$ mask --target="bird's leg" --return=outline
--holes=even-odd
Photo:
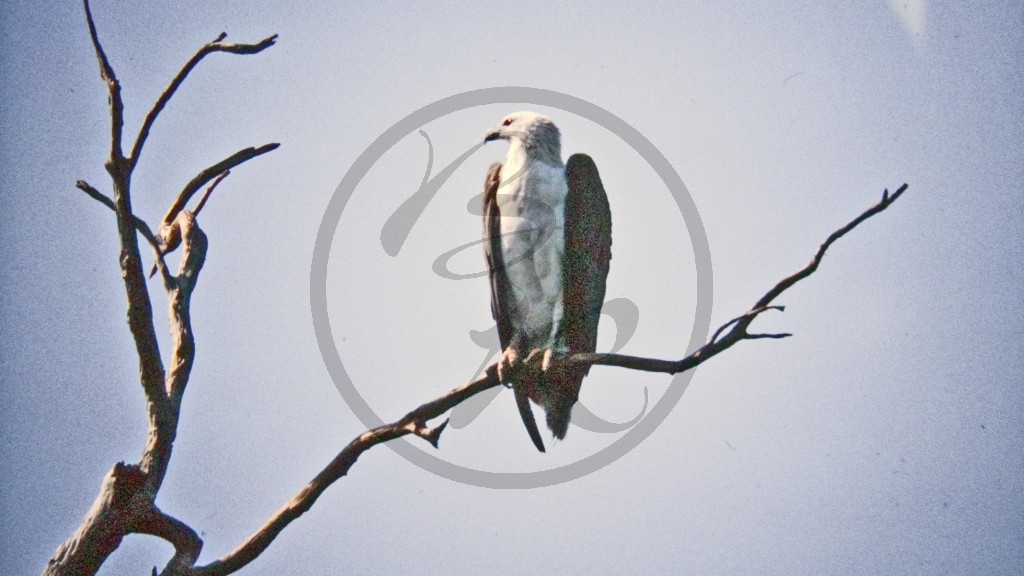
[[[512,372],[518,360],[518,353],[514,346],[508,346],[503,352],[498,362],[497,369],[500,382],[507,387],[512,387],[510,382]]]
[[[542,370],[546,372],[553,364],[553,356],[554,356],[552,348],[547,348],[544,352],[544,354],[541,365]]]
[[[555,361],[568,355],[569,347],[560,336],[556,338],[544,348],[535,348],[531,350],[524,361],[525,365],[536,361],[539,357],[541,371],[547,371],[553,366]]]
[[[551,330],[548,343],[543,351],[543,355],[541,361],[541,370],[546,372],[554,365],[555,359],[564,357],[569,353],[569,348],[565,340],[562,328],[563,324],[564,304],[562,290],[559,290],[558,297],[555,301],[552,311],[552,321]]]
[[[545,349],[541,348],[533,348],[528,354],[525,360],[524,359],[524,364],[529,364],[535,361],[535,360],[539,355],[541,356],[545,353]]]
[[[560,338],[543,350],[543,354],[541,362],[541,370],[546,372],[554,365],[556,361],[564,358],[569,355],[569,349],[567,344]]]
[[[549,370],[554,364],[556,360],[566,357],[569,353],[569,347],[565,339],[561,326],[561,306],[556,306],[556,319],[558,320],[554,325],[548,344],[544,349],[540,349],[534,350],[531,354],[537,353],[542,354],[541,361],[541,370],[545,372]]]

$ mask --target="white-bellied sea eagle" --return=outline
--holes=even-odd
[[[492,164],[485,180],[483,242],[489,271],[492,313],[497,323],[502,352],[498,365],[499,380],[513,389],[519,412],[535,445],[543,453],[544,447],[528,400],[543,406],[547,424],[557,439],[565,438],[573,405],[577,402],[582,382],[589,369],[559,363],[559,359],[574,353],[595,352],[598,323],[604,298],[611,255],[611,219],[608,201],[594,161],[585,154],[573,154],[564,165],[561,159],[560,131],[547,116],[531,112],[516,112],[505,117],[500,125],[486,132],[484,142],[502,139],[510,143],[505,162]]]

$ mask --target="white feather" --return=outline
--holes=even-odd
[[[537,148],[525,145],[523,139],[512,137],[502,172],[503,181],[514,175],[519,175],[499,188],[497,202],[501,215],[502,251],[508,277],[519,306],[513,320],[515,330],[526,337],[524,344],[530,348],[551,347],[562,315],[562,258],[564,250],[564,209],[568,188],[562,159],[552,157],[550,146],[544,151],[543,159],[536,158],[542,154],[530,154]],[[530,134],[534,124],[547,118],[531,113],[516,113],[507,128],[511,132],[519,130]]]

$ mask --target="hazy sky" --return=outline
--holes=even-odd
[[[805,264],[825,236],[904,182],[911,188],[894,206],[833,247],[818,273],[779,300],[788,307],[755,325],[796,334],[791,340],[744,342],[700,368],[674,411],[648,439],[614,464],[574,481],[531,491],[471,487],[424,472],[385,447],[372,450],[244,574],[538,573],[849,574],[1024,573],[1024,289],[1024,6],[1020,3],[857,2],[842,8],[818,2],[680,3],[552,7],[478,2],[415,7],[400,3],[96,3],[92,9],[108,53],[123,85],[129,138],[168,80],[197,48],[223,31],[240,43],[280,34],[278,45],[257,56],[212,55],[197,69],[156,124],[133,183],[135,210],[152,224],[194,173],[243,147],[281,141],[281,148],[232,172],[198,218],[211,244],[192,307],[198,351],[170,470],[157,504],[202,533],[204,564],[234,548],[363,430],[324,368],[311,319],[309,278],[313,246],[325,208],[354,159],[397,120],[438,99],[478,88],[515,85],[559,91],[592,102],[623,119],[650,140],[679,172],[697,207],[710,244],[714,275],[713,326],[745,311],[776,281]],[[0,250],[0,574],[36,573],[83,517],[113,462],[136,461],[144,446],[146,419],[133,344],[126,326],[113,214],[73,188],[78,178],[109,192],[104,165],[109,133],[106,97],[78,2],[7,2],[0,7]],[[396,258],[379,244],[382,224],[420,184],[427,162],[427,141],[414,130],[383,156],[356,189],[334,236],[328,271],[330,321],[340,355],[359,392],[382,418],[393,419],[473,376],[485,353],[468,336],[491,325],[486,281],[441,279],[430,268],[437,256],[479,237],[479,219],[467,210],[490,163],[505,156],[505,144],[491,143],[472,155],[437,193]],[[484,131],[518,108],[547,112],[562,129],[564,155],[585,150],[597,161],[611,201],[615,244],[607,297],[630,299],[640,311],[638,330],[623,352],[663,358],[682,357],[694,319],[696,273],[689,235],[669,192],[643,158],[606,129],[570,112],[525,102],[464,109],[422,126],[433,144],[434,174],[482,139]],[[474,422],[444,434],[435,456],[462,466],[510,473],[554,468],[594,454],[620,437],[571,428],[567,438],[538,455],[521,426],[510,393],[502,393]],[[585,384],[581,401],[605,420],[624,423],[663,395],[671,378],[596,367]],[[145,573],[171,556],[169,544],[132,535],[106,563],[103,574]],[[469,249],[450,262],[456,272],[480,271],[482,255]],[[167,307],[154,280],[155,318],[164,330]],[[598,348],[609,349],[616,335],[605,325]]]

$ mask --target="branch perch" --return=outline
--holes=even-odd
[[[423,438],[436,447],[440,436],[447,424],[447,420],[435,428],[427,428],[425,423],[442,416],[457,405],[475,394],[500,385],[497,375],[497,364],[491,364],[480,378],[451,390],[442,396],[418,407],[397,421],[365,432],[350,442],[315,478],[242,544],[221,558],[203,567],[196,567],[191,573],[198,576],[223,576],[237,571],[257,558],[289,524],[310,509],[328,487],[346,474],[364,452],[377,445],[410,434]],[[693,368],[742,340],[786,337],[790,334],[749,334],[746,329],[759,315],[769,310],[784,311],[783,307],[769,303],[799,281],[813,273],[830,245],[865,220],[887,208],[908,188],[904,183],[892,196],[885,190],[881,201],[829,236],[808,265],[778,283],[761,298],[750,311],[728,321],[717,329],[706,345],[680,360],[664,360],[609,353],[575,354],[561,361],[569,364],[612,366],[641,371],[674,374]]]

